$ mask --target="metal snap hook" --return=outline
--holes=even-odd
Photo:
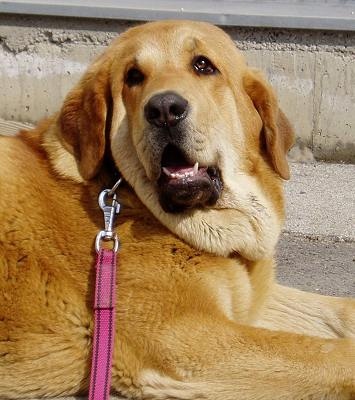
[[[117,252],[119,247],[119,240],[117,235],[113,230],[116,217],[120,210],[120,204],[117,200],[117,196],[115,192],[122,181],[121,177],[112,188],[103,190],[99,195],[98,199],[98,203],[104,214],[104,222],[105,228],[97,234],[95,242],[95,248],[98,253],[101,248],[101,241],[114,241],[113,251]]]

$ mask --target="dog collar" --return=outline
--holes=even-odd
[[[89,400],[108,400],[110,391],[112,360],[115,332],[116,269],[117,263],[117,254],[119,247],[119,240],[117,235],[113,229],[115,220],[120,210],[120,205],[117,200],[116,195],[116,191],[122,180],[121,177],[111,189],[106,189],[101,192],[98,199],[98,203],[104,214],[105,229],[99,232],[96,237],[95,246],[97,254],[96,267],[96,276],[94,306],[94,331],[92,343],[92,356],[90,380],[89,395]],[[113,241],[113,248],[109,250],[102,247],[102,241]]]

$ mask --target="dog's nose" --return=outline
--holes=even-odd
[[[181,121],[186,118],[188,111],[188,101],[176,93],[170,91],[155,95],[149,100],[144,109],[145,117],[149,123],[158,127],[172,127],[177,125]]]

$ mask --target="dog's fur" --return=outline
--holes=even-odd
[[[259,72],[248,67],[228,36],[219,29],[206,23],[166,21],[146,24],[129,30],[118,38],[90,67],[79,83],[68,95],[60,112],[31,131],[1,138],[0,172],[0,399],[66,395],[87,392],[92,333],[92,304],[95,254],[93,243],[96,233],[103,227],[102,214],[96,203],[97,194],[114,181],[111,157],[126,183],[118,189],[122,208],[117,228],[121,241],[117,290],[117,322],[112,384],[113,390],[132,398],[151,399],[355,399],[355,304],[353,300],[325,297],[279,286],[274,279],[274,251],[284,219],[282,180],[290,178],[286,154],[293,142],[293,132],[286,118],[279,109],[272,89]],[[174,213],[165,213],[160,203],[157,184],[160,172],[161,140],[144,118],[143,108],[151,97],[166,90],[174,91],[188,100],[190,107],[184,126],[184,139],[179,145],[189,158],[203,165],[216,165],[221,171],[223,191],[215,204]],[[197,55],[207,56],[220,71],[212,75],[197,75],[191,64]],[[127,85],[124,77],[132,66],[143,71],[145,79],[140,85]]]

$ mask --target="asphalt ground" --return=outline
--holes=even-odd
[[[355,297],[355,242],[350,242],[338,241],[326,238],[320,239],[316,239],[295,234],[284,233],[279,241],[277,258],[278,262],[277,275],[279,282],[287,286],[295,287],[306,291],[335,296],[340,296]]]

